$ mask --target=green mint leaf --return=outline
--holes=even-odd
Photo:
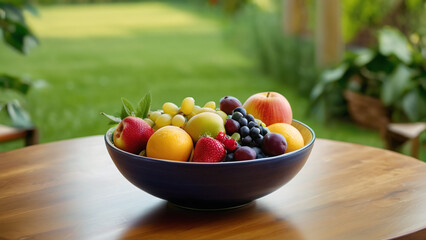
[[[150,92],[148,92],[139,102],[137,107],[136,116],[142,118],[146,118],[148,115],[151,105],[152,97]]]
[[[128,117],[129,116],[135,116],[135,110],[131,103],[125,98],[123,97],[121,98],[124,109]]]
[[[103,112],[100,113],[100,114],[106,117],[112,121],[116,123],[120,123],[121,122],[121,118],[110,115]]]
[[[124,106],[122,106],[120,116],[121,119],[123,119],[129,115],[127,114],[125,109]]]

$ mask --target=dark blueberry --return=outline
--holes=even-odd
[[[235,121],[239,121],[242,117],[243,119],[243,115],[239,112],[234,112],[232,115],[232,119],[237,120]]]
[[[251,137],[249,136],[244,137],[241,141],[242,145],[249,146],[253,141]]]
[[[233,113],[238,112],[239,112],[244,116],[246,116],[247,112],[246,111],[243,107],[238,107],[234,109],[233,112]]]
[[[234,153],[228,153],[226,156],[225,162],[226,161],[233,161],[234,155]]]
[[[261,129],[261,133],[263,136],[270,132],[268,128],[267,127],[261,126],[260,129]]]
[[[250,129],[246,126],[242,126],[240,129],[240,135],[242,138],[249,135],[250,131]]]
[[[254,139],[258,138],[260,135],[261,137],[260,133],[260,129],[255,127],[254,127],[250,129],[250,136]]]
[[[263,136],[261,135],[260,134],[258,138],[254,138],[254,142],[255,142],[257,146],[262,146],[263,142]]]
[[[249,128],[258,127],[260,126],[255,122],[251,121],[251,123],[249,120],[248,126]]]
[[[258,159],[268,157],[262,152],[256,154],[256,159]]]
[[[259,147],[254,147],[251,149],[255,150],[256,154],[258,154],[262,152],[261,148]]]
[[[255,122],[255,118],[250,114],[247,114],[246,117],[249,123],[250,122]]]
[[[240,126],[247,126],[248,122],[246,118],[242,118],[238,121],[240,124]]]

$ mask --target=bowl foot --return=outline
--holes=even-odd
[[[233,204],[194,204],[183,203],[173,202],[169,201],[168,203],[174,206],[185,209],[189,210],[200,211],[222,211],[231,210],[239,208],[241,208],[254,204],[254,201],[245,202],[241,203]]]

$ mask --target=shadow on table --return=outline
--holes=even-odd
[[[119,239],[139,239],[142,237],[152,239],[162,239],[168,237],[175,239],[211,238],[218,239],[233,237],[237,239],[255,239],[259,238],[264,239],[304,239],[303,235],[299,232],[295,225],[285,219],[278,217],[268,209],[254,202],[242,207],[236,209],[220,211],[196,211],[181,208],[167,202],[163,202],[147,213],[130,221],[130,227],[124,231]]]

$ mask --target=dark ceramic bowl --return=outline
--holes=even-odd
[[[313,130],[306,125],[298,121],[293,121],[292,125],[296,127],[303,135],[306,146],[293,152],[277,156],[254,160],[233,162],[207,163],[183,162],[155,159],[132,154],[121,150],[114,146],[112,142],[112,136],[114,128],[109,129],[105,136],[105,142],[109,153],[116,166],[125,178],[139,188],[150,194],[186,208],[203,209],[209,209],[230,208],[240,206],[271,193],[281,187],[293,178],[303,167],[314,145],[315,137]]]

